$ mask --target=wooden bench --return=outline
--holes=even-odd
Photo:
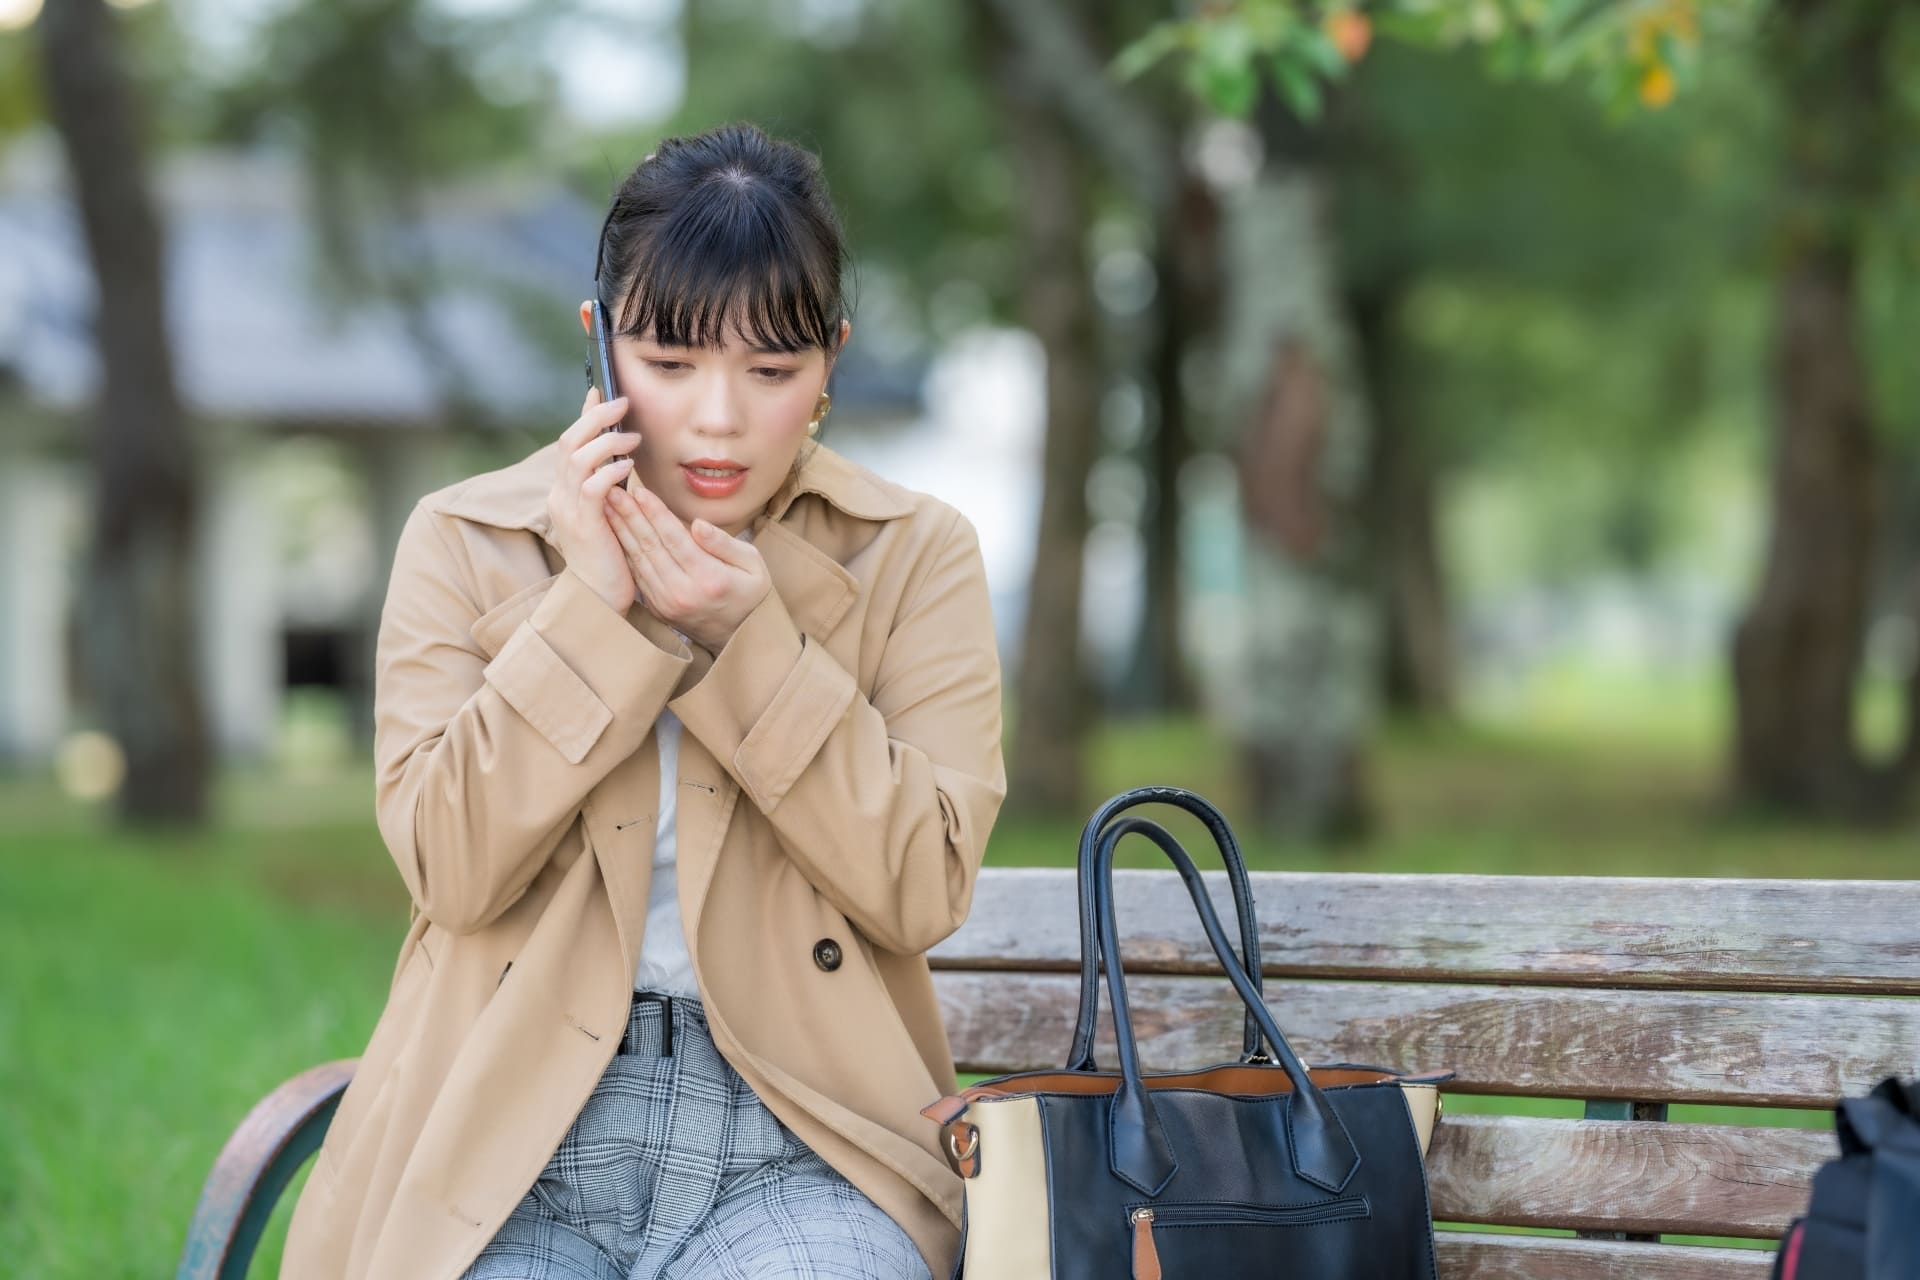
[[[1268,1004],[1304,1059],[1457,1071],[1450,1093],[1578,1100],[1585,1119],[1469,1114],[1457,1100],[1440,1125],[1429,1157],[1434,1213],[1443,1223],[1572,1231],[1554,1236],[1447,1229],[1438,1237],[1445,1280],[1751,1280],[1768,1275],[1770,1251],[1660,1242],[1663,1234],[1773,1239],[1805,1204],[1812,1171],[1836,1151],[1830,1132],[1666,1120],[1669,1104],[1731,1104],[1821,1111],[1890,1075],[1920,1072],[1920,881],[1773,881],[1263,873],[1254,875]],[[935,951],[936,980],[960,1070],[987,1075],[1061,1065],[1068,1050],[1078,992],[1075,884],[1072,870],[994,868],[982,874],[969,924]],[[1115,888],[1142,1061],[1152,1071],[1205,1065],[1238,1055],[1239,1010],[1171,871],[1121,871]],[[181,1278],[239,1277],[281,1189],[318,1142],[352,1068],[350,1061],[317,1068],[281,1087],[250,1114],[220,1156],[191,1225]],[[1228,905],[1224,878],[1215,874],[1216,901]]]

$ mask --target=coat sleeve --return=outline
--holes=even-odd
[[[489,660],[469,631],[480,614],[464,557],[456,553],[432,511],[417,505],[402,531],[378,631],[375,665],[376,812],[380,830],[417,909],[448,932],[473,932],[492,922],[521,896],[574,821],[590,788],[642,743],[692,657],[682,643],[672,652],[614,611],[571,569],[557,574],[537,605]]]
[[[973,526],[957,513],[888,636],[870,699],[824,647],[801,633],[775,590],[746,618],[703,676],[668,705],[732,775],[773,826],[786,852],[812,884],[878,947],[906,954],[922,953],[958,928],[967,913],[986,841],[1007,789],[1001,747],[1001,681],[984,568]]]

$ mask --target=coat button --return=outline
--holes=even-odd
[[[834,939],[826,938],[817,942],[813,949],[813,958],[816,965],[825,972],[833,972],[839,968],[843,959],[841,946]]]

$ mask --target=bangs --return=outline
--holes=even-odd
[[[658,226],[639,252],[614,328],[629,337],[648,334],[662,345],[712,349],[737,338],[752,348],[796,354],[817,347],[831,354],[839,338],[838,280],[810,257],[757,184],[720,182],[722,199],[688,202]]]

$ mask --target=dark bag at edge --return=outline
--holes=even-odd
[[[1920,1081],[1908,1084],[1889,1077],[1865,1097],[1844,1099],[1837,1107],[1837,1131],[1842,1155],[1822,1166],[1814,1177],[1809,1211],[1791,1224],[1776,1255],[1774,1280],[1920,1280]]]

